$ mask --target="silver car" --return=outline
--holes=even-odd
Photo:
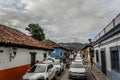
[[[72,79],[70,78],[75,79],[87,79],[87,75],[86,70],[83,64],[79,62],[72,62],[72,63],[69,70],[69,78]]]
[[[76,56],[75,61],[83,62],[83,59],[81,57],[77,57]]]
[[[31,69],[29,69],[23,77],[22,80],[52,80],[52,79],[56,80],[57,75],[56,74],[56,70],[53,64],[46,64],[40,63],[42,64],[38,64],[34,65]]]

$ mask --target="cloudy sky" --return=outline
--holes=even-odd
[[[120,13],[120,0],[0,0],[0,24],[3,24],[13,28],[15,28],[27,34],[29,32],[25,31],[25,27],[27,27],[29,23],[39,23],[44,30],[46,35],[47,40],[48,38],[56,42],[87,42],[88,38],[93,38],[114,18]]]

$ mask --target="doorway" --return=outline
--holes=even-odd
[[[44,53],[44,59],[48,58],[47,57],[47,53]]]
[[[35,64],[36,54],[35,52],[30,52],[31,58],[31,66],[33,66]]]
[[[102,72],[106,75],[106,58],[105,53],[105,49],[103,50],[101,50],[101,68]]]

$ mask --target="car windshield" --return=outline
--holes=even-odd
[[[41,73],[45,72],[46,66],[47,65],[36,65],[32,67],[28,72],[29,73]]]
[[[76,60],[81,60],[82,58],[81,57],[77,57]]]
[[[60,63],[60,61],[55,61],[54,63],[55,65],[59,65]]]
[[[83,65],[78,63],[73,63],[72,65],[71,63],[71,68],[83,68]]]

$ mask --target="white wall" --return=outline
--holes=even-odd
[[[44,57],[44,53],[48,53],[46,51],[42,50],[33,50],[37,53],[36,56],[36,60],[42,61]]]
[[[26,65],[31,63],[31,55],[28,53],[32,52],[36,52],[37,53],[36,56],[36,60],[40,60],[39,61],[43,60],[43,53],[47,52],[43,50],[37,50],[33,49],[35,50],[31,49],[27,49],[19,48],[17,49],[17,53],[14,59],[13,58],[11,62],[10,59],[10,53],[12,53],[12,49],[9,47],[0,47],[0,50],[3,50],[5,52],[0,52],[0,70],[6,69],[10,68],[15,67]]]

